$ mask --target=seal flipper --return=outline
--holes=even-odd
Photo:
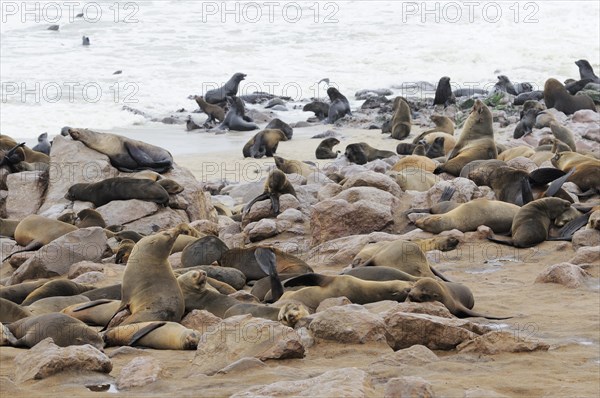
[[[116,310],[114,315],[110,318],[106,325],[99,331],[101,332],[105,331],[111,327],[118,326],[118,324],[114,325],[110,325],[116,317],[120,314],[120,318],[124,316],[125,315],[121,313],[125,311],[129,312],[130,315],[131,313],[129,309],[129,305],[128,303],[126,304],[121,304],[121,306]],[[120,321],[121,324],[122,320],[122,319]]]
[[[172,166],[172,160],[168,159],[154,160],[145,152],[135,144],[130,142],[124,142],[125,147],[129,154],[138,165],[142,168],[150,168],[153,170],[163,170],[158,172],[163,172],[169,170]]]
[[[160,322],[154,322],[150,324],[145,326],[136,332],[131,338],[127,344],[129,346],[134,346],[139,340],[153,331],[165,325],[168,322],[162,321]]]
[[[105,299],[100,299],[93,301],[87,302],[76,307],[71,311],[73,312],[77,312],[100,305],[101,305],[113,302],[115,300]]]
[[[529,179],[531,183],[537,186],[544,185],[552,182],[565,175],[566,173],[560,169],[552,168],[539,168],[529,173]]]
[[[269,197],[271,201],[272,211],[273,209],[274,214],[279,214],[280,212],[280,206],[279,197],[280,195],[276,193],[271,193],[270,192]]]
[[[257,202],[260,201],[267,199],[270,199],[270,194],[267,192],[265,192],[255,198],[247,204],[244,208],[243,213],[244,215],[248,213],[253,205]]]
[[[461,304],[462,305],[458,305],[453,314],[454,315],[459,318],[474,317],[480,317],[492,320],[503,320],[512,318],[511,316],[505,317],[499,317],[482,314],[475,311],[469,309],[465,307]]]
[[[446,201],[450,201],[456,190],[454,187],[450,186],[445,188],[444,189],[440,198],[439,202]]]
[[[334,277],[315,273],[307,273],[284,281],[283,285],[284,287],[305,286],[319,286],[324,287],[331,283],[334,279]]]
[[[270,302],[274,302],[278,300],[283,294],[283,286],[277,272],[276,263],[276,256],[274,252],[270,249],[266,248],[257,248],[254,255],[261,269],[268,274],[270,278],[271,292],[271,298]]]
[[[45,245],[41,242],[37,241],[32,241],[22,249],[11,253],[1,261],[3,263],[14,255],[19,253],[33,251],[37,250],[44,246]]]
[[[531,190],[531,186],[528,178],[524,177],[523,177],[521,181],[521,191],[522,201],[523,205],[524,205],[534,200],[533,195]]]
[[[553,181],[548,188],[544,194],[543,197],[552,197],[558,193],[558,192],[562,186],[572,174],[577,170],[574,166],[570,171],[561,177]]]
[[[493,242],[506,245],[513,246],[514,246],[514,244],[512,238],[507,238],[503,239],[498,236],[494,234],[493,236],[489,237],[487,237],[487,239]]]
[[[558,239],[554,238],[548,238],[548,240],[571,240],[575,232],[576,232],[581,228],[587,224],[592,213],[592,209],[585,214],[567,223],[559,230],[559,234]]]
[[[429,267],[433,274],[442,280],[446,282],[453,282],[450,280],[446,277],[440,272],[433,267],[434,266],[429,265]]]

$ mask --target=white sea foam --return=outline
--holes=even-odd
[[[23,22],[23,9],[9,8],[22,2],[2,1],[3,21],[0,33],[2,94],[0,132],[18,137],[33,138],[45,130],[54,136],[64,125],[108,129],[148,123],[145,118],[122,110],[124,104],[156,116],[163,116],[179,108],[194,109],[197,105],[186,97],[223,83],[236,71],[248,74],[240,89],[242,94],[258,90],[300,98],[325,97],[325,86],[315,83],[327,76],[349,97],[361,88],[376,88],[423,80],[435,84],[441,76],[448,75],[455,84],[473,83],[494,84],[497,73],[507,74],[514,82],[527,81],[540,85],[550,76],[562,79],[579,77],[574,61],[587,58],[597,72],[600,61],[600,7],[597,1],[571,2],[481,2],[472,10],[463,2],[426,2],[431,13],[423,15],[422,2],[367,1],[302,2],[300,21],[292,23],[298,13],[294,2],[279,2],[271,9],[263,2],[226,2],[231,14],[223,14],[223,2],[173,1],[124,2],[115,7],[114,1],[81,2],[69,15],[69,3],[55,0],[30,3],[31,12]],[[91,45],[85,48],[80,42],[83,35],[90,36]],[[87,6],[86,18],[70,18]],[[58,32],[45,30],[53,23],[61,25]],[[54,5],[61,5],[61,17],[57,19]],[[494,23],[498,9],[503,14]],[[114,22],[117,7],[119,22]],[[98,19],[98,6],[102,14]]]

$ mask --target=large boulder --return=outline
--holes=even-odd
[[[132,200],[116,201],[112,201],[96,209],[97,212],[101,214],[107,225],[121,225],[129,223],[156,213],[159,209],[159,205],[153,202],[134,199]]]
[[[577,288],[581,286],[589,276],[582,268],[577,265],[566,263],[559,263],[546,267],[536,278],[535,283],[554,283],[562,285],[569,288]]]
[[[309,329],[315,338],[334,341],[339,343],[362,344],[370,342],[386,342],[386,326],[381,317],[370,312],[360,305],[351,304],[349,305],[332,307],[316,314],[309,326]]]
[[[6,182],[8,189],[8,195],[6,201],[6,217],[13,219],[22,219],[29,215],[36,213],[41,205],[47,182],[44,177],[44,173],[40,171],[28,171],[26,172],[14,173],[7,176]]]
[[[153,383],[158,380],[161,375],[165,373],[159,361],[154,358],[141,356],[143,357],[136,357],[123,367],[117,379],[117,388],[120,390],[126,390],[131,388],[144,386]]]

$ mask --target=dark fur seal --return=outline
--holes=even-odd
[[[266,129],[259,132],[246,143],[243,148],[242,151],[244,157],[260,158],[264,156],[271,157],[275,154],[280,141],[287,141],[288,139],[282,130],[276,129]]]
[[[594,73],[593,69],[590,64],[587,60],[582,59],[575,62],[579,69],[580,77],[582,80],[585,79],[589,79],[593,82],[596,83],[600,83],[600,78]]]
[[[315,152],[316,159],[336,159],[340,151],[333,152],[332,148],[340,143],[339,139],[333,138],[327,138],[322,141],[317,148]]]
[[[335,123],[337,120],[347,115],[352,115],[349,102],[346,97],[339,92],[336,88],[332,87],[327,89],[327,93],[331,102],[328,112],[328,123],[331,124]]]
[[[49,155],[51,146],[49,141],[48,140],[48,133],[44,133],[39,136],[38,137],[38,144],[33,147],[32,150],[35,151],[43,153],[47,155]]]
[[[215,104],[219,103],[224,102],[227,97],[233,96],[237,95],[239,85],[241,81],[245,79],[246,74],[240,73],[235,73],[229,80],[226,84],[219,88],[207,91],[204,96],[205,100],[210,104]]]
[[[518,95],[518,94],[514,86],[507,76],[503,75],[499,75],[498,77],[497,75],[498,81],[494,87],[494,91],[497,91],[506,92],[513,95]]]
[[[278,169],[274,169],[269,174],[265,183],[265,188],[263,193],[252,200],[244,207],[244,214],[248,213],[253,205],[258,201],[269,199],[271,200],[271,204],[274,214],[279,214],[280,207],[279,204],[279,196],[286,194],[290,194],[296,197],[296,193],[292,185],[287,178],[285,173]]]
[[[363,165],[373,160],[387,158],[396,155],[393,151],[379,150],[372,147],[366,143],[362,142],[348,145],[345,150],[345,155],[347,159],[351,162],[356,164]]]
[[[182,251],[181,262],[184,267],[191,267],[201,265],[210,265],[214,262],[220,262],[222,255],[229,250],[226,244],[217,237],[213,236],[205,236],[187,245]]]
[[[545,103],[548,108],[554,108],[568,115],[572,114],[579,110],[584,109],[596,110],[593,99],[586,95],[578,95],[572,96],[558,80],[551,78],[545,82],[544,91],[544,99]]]
[[[476,88],[459,88],[461,89],[454,90],[453,93],[456,97],[465,97],[463,96],[471,97],[475,95],[486,95],[489,93],[485,90]]]
[[[245,109],[243,101],[238,97],[227,97],[227,101],[230,107],[229,111],[227,113],[223,122],[218,128],[221,129],[227,129],[239,131],[250,131],[260,128],[252,120],[251,118],[245,115]]]
[[[172,154],[164,149],[153,145],[114,134],[96,132],[86,129],[77,129],[69,128],[68,131],[73,140],[80,141],[88,147],[109,156],[112,165],[121,171],[128,172],[132,172],[144,170],[152,170],[159,173],[163,173],[171,169],[173,164]]]
[[[234,248],[223,254],[221,261],[221,266],[234,268],[242,271],[248,280],[259,280],[269,275],[257,261],[255,255],[256,246],[251,248]],[[313,272],[312,268],[302,260],[292,255],[275,248],[268,248],[275,253],[276,259],[277,272],[281,274],[292,273],[303,274],[309,272]]]
[[[146,179],[139,179],[127,177],[117,177],[106,179],[96,183],[80,183],[72,185],[65,196],[66,199],[73,201],[88,201],[99,207],[116,200],[126,200],[135,199],[153,202],[160,204],[166,204],[169,200],[169,195],[165,189],[157,182]]]
[[[515,105],[522,105],[527,101],[532,100],[539,101],[543,99],[543,91],[535,90],[537,91],[525,92],[520,94],[514,98],[513,103]]]
[[[450,82],[450,78],[444,75],[439,81],[436,90],[433,105],[442,105],[447,106],[456,102],[456,99],[451,87]]]
[[[329,113],[329,106],[327,103],[320,101],[314,101],[306,105],[302,108],[304,112],[313,112],[320,122],[321,121],[327,118]]]
[[[293,136],[293,128],[288,124],[284,122],[280,119],[279,118],[275,118],[270,121],[265,128],[265,130],[270,129],[278,129],[282,131],[284,133],[288,140],[291,140]]]
[[[522,118],[515,128],[513,135],[514,139],[520,138],[526,135],[531,133],[536,121],[537,116],[541,111],[532,108],[527,110]]]
[[[410,108],[408,104],[404,98],[399,96],[395,98],[392,109],[394,113],[393,114],[391,122],[391,137],[400,140],[406,138],[410,133],[412,124],[411,123],[411,113]]]

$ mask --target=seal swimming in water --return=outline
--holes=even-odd
[[[349,102],[345,96],[340,93],[335,87],[330,87],[327,89],[327,93],[331,102],[330,107],[329,105],[327,124],[334,124],[337,120],[347,115],[352,115]]]
[[[72,139],[81,142],[90,148],[108,156],[112,165],[121,171],[128,172],[134,172],[149,169],[159,173],[163,173],[171,169],[173,165],[173,159],[171,153],[162,148],[136,140],[131,139],[115,134],[94,132],[88,129],[79,129],[69,128],[68,132]]]
[[[207,91],[204,96],[204,99],[210,104],[215,104],[219,103],[224,102],[227,97],[233,96],[237,95],[239,85],[241,81],[245,79],[246,74],[240,73],[235,73],[229,80],[229,81],[219,88]]]

